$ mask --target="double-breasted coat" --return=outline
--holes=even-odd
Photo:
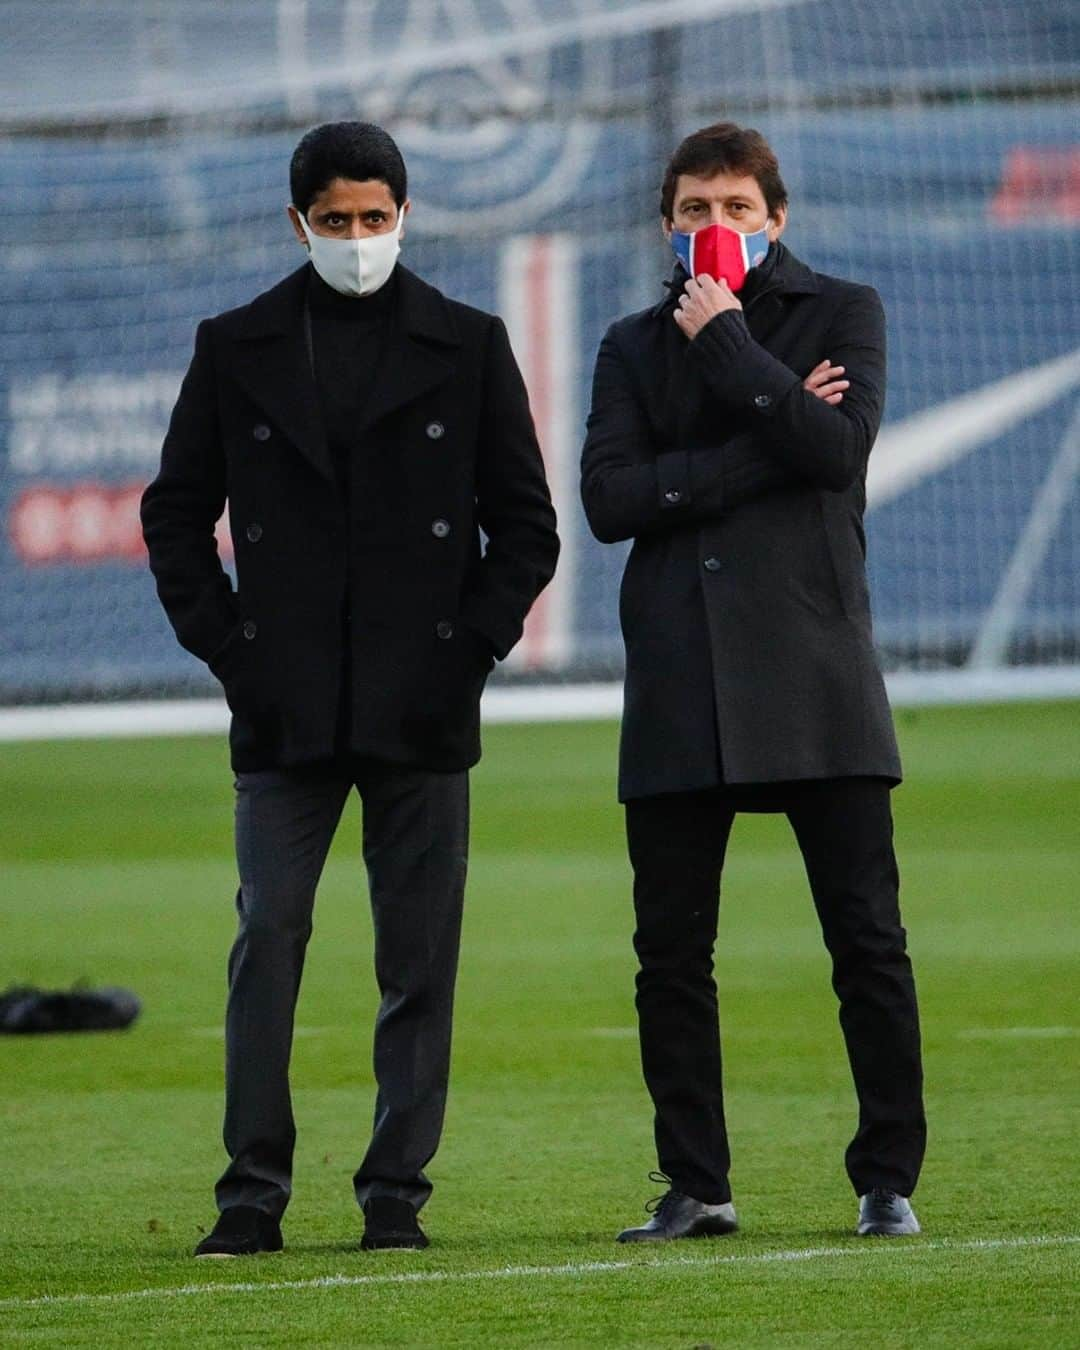
[[[356,429],[358,460],[346,501],[322,427],[312,366],[306,265],[249,304],[200,324],[193,357],[164,441],[160,471],[142,498],[144,534],[161,601],[182,645],[208,664],[222,682],[232,711],[231,752],[236,770],[299,765],[334,755],[342,699],[347,707],[352,752],[444,771],[465,769],[479,758],[479,700],[487,673],[518,641],[527,611],[553,573],[558,548],[554,516],[522,380],[501,320],[449,299],[399,264],[390,328],[364,420]],[[235,553],[236,589],[219,561],[213,529],[227,502]]]
[[[875,290],[813,272],[778,243],[775,264],[744,310],[718,314],[689,343],[672,318],[682,272],[664,302],[612,324],[598,352],[582,467],[582,498],[591,529],[602,542],[633,539],[619,598],[627,664],[618,792],[627,798],[716,786],[868,775],[899,781],[900,766],[887,698],[872,644],[863,523],[866,465],[882,413],[885,384],[885,322]],[[825,357],[845,368],[850,385],[841,404],[829,406],[801,386],[806,375]]]

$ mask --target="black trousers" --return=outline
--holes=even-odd
[[[826,946],[832,958],[833,984],[859,1106],[858,1128],[845,1156],[848,1174],[858,1195],[880,1185],[909,1196],[915,1188],[925,1148],[920,1039],[915,987],[898,905],[898,875],[893,846],[888,783],[877,778],[848,778],[753,789],[723,788],[629,800],[625,806],[629,853],[634,872],[635,948],[638,956],[637,1003],[643,1072],[655,1109],[655,1136],[659,1165],[676,1189],[709,1204],[728,1202],[730,1158],[724,1111],[716,986],[712,976],[722,867],[733,818],[739,809],[785,811],[801,849]]]
[[[367,867],[374,922],[376,977],[382,998],[374,1030],[374,1069],[377,1086],[373,1137],[353,1181],[360,1205],[373,1195],[394,1195],[420,1208],[432,1190],[423,1170],[437,1148],[443,1123],[449,1068],[452,1013],[468,849],[468,774],[441,773],[357,759],[303,769],[241,773],[236,779],[236,847],[240,880],[236,901],[240,924],[229,960],[229,990],[226,1023],[226,1100],[224,1140],[231,1162],[215,1188],[219,1209],[248,1204],[279,1217],[289,1201],[295,1131],[288,1077],[295,1008],[312,921],[316,886],[348,794],[355,785],[363,803],[363,855]]]

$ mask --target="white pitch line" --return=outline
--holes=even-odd
[[[955,1034],[962,1039],[1064,1039],[1080,1036],[1080,1027],[1072,1026],[1047,1026],[1037,1027],[1016,1026],[1012,1027],[982,1028],[969,1028],[960,1030]]]
[[[805,1248],[753,1254],[673,1258],[660,1261],[599,1261],[546,1266],[522,1266],[470,1271],[422,1271],[351,1276],[342,1274],[289,1281],[198,1284],[105,1293],[79,1293],[0,1299],[0,1312],[90,1304],[113,1304],[157,1298],[175,1298],[272,1292],[298,1292],[363,1286],[402,1285],[502,1279],[555,1277],[688,1268],[775,1264],[888,1252],[912,1255],[929,1252],[974,1252],[1080,1244],[1080,1234],[1018,1236],[1000,1239],[891,1241],[866,1239],[861,1246]]]

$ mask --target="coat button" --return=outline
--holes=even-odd
[[[704,559],[704,567],[707,571],[714,572],[720,570],[721,566],[720,560],[714,556],[710,556]]]
[[[443,539],[447,537],[451,532],[451,525],[444,519],[439,518],[433,521],[431,527],[431,532],[436,538]]]
[[[773,400],[771,396],[767,394],[758,394],[753,401],[756,408],[765,409],[771,406]]]
[[[445,428],[443,424],[437,420],[433,420],[426,426],[426,435],[429,439],[436,440],[442,438],[445,433]]]
[[[670,489],[664,493],[664,500],[670,504],[677,504],[682,498],[682,492],[676,489]]]
[[[243,637],[248,640],[253,640],[257,633],[257,624],[252,620],[248,620],[244,622],[242,630]]]
[[[259,523],[253,522],[246,527],[246,537],[250,543],[256,543],[262,538],[263,530]]]
[[[449,620],[440,620],[436,626],[436,633],[437,637],[444,640],[452,637],[454,632],[453,625]]]
[[[255,439],[260,442],[266,442],[271,437],[271,429],[265,424],[256,424],[252,430],[252,434]]]

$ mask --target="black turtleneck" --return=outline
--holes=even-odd
[[[348,501],[352,460],[359,448],[357,431],[373,387],[378,359],[386,344],[385,340],[396,289],[396,270],[384,285],[370,296],[358,297],[344,296],[326,284],[312,267],[309,277],[308,297],[316,384],[327,442],[337,468],[339,482]]]
[[[385,350],[397,286],[397,269],[380,289],[368,297],[343,296],[325,283],[311,267],[309,276],[308,297],[315,379],[325,435],[335,466],[344,508],[343,516],[348,531],[357,500],[364,497],[365,450],[362,420],[374,386],[380,355]],[[351,714],[351,601],[353,577],[346,575],[342,603],[342,664],[335,750],[338,757],[349,755]]]

